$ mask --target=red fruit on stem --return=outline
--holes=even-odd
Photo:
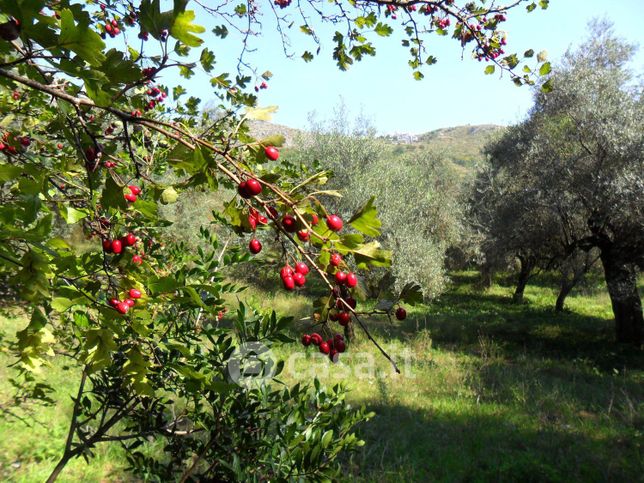
[[[341,218],[339,216],[335,215],[329,215],[326,219],[326,223],[328,228],[332,231],[336,232],[341,230],[343,226],[343,222]]]
[[[398,307],[398,308],[395,313],[396,318],[401,321],[405,319],[407,314],[406,311],[403,307]]]
[[[130,307],[134,307],[135,303],[135,301],[133,299],[129,298],[125,300],[125,303]]]
[[[278,218],[279,214],[275,208],[276,207],[270,206],[267,209],[267,213],[268,213],[270,218],[275,220]]]
[[[349,323],[351,319],[351,314],[348,312],[344,311],[339,313],[338,317],[338,321],[341,326],[347,326]]]
[[[301,287],[306,283],[306,279],[304,275],[300,273],[295,273],[292,277],[296,285],[296,286]]]
[[[303,275],[307,275],[309,272],[309,267],[303,262],[297,262],[295,266],[295,271]]]
[[[347,304],[352,308],[355,309],[357,304],[356,300],[352,297],[348,297],[346,300]]]
[[[357,285],[358,281],[356,274],[352,272],[349,272],[346,277],[346,284],[349,288],[353,288]]]
[[[104,251],[108,253],[112,251],[112,240],[106,239],[105,238],[102,242],[102,246]]]
[[[122,251],[122,244],[121,240],[113,240],[111,243],[111,248],[112,252],[116,254],[120,254]]]
[[[137,239],[135,235],[131,233],[129,233],[124,237],[125,243],[126,241],[127,246],[132,246],[136,244]]]
[[[292,233],[296,231],[297,229],[297,223],[295,218],[291,215],[285,215],[282,219],[282,225],[285,231]]]
[[[279,157],[279,153],[278,149],[273,146],[269,146],[265,147],[265,154],[270,160],[274,161],[278,159]]]
[[[345,344],[344,340],[342,340],[336,339],[334,342],[334,349],[338,350],[336,351],[340,353],[341,353],[345,352],[346,348],[346,344]]]
[[[299,230],[297,233],[297,237],[303,242],[308,242],[310,238],[310,234],[309,234],[308,230],[302,229],[304,230]]]
[[[63,149],[64,145],[61,143],[57,143],[57,149]]]
[[[120,301],[116,298],[112,298],[111,300],[110,298],[109,305],[110,305],[115,308],[117,307]]]
[[[133,255],[132,259],[132,263],[136,264],[137,265],[141,265],[143,261],[141,256],[137,255]]]
[[[129,310],[130,306],[125,302],[119,302],[116,307],[117,311],[122,314],[126,314]]]
[[[258,239],[254,238],[250,240],[249,245],[249,250],[252,254],[256,254],[260,253],[262,249],[262,245],[260,241]]]
[[[293,276],[289,276],[282,279],[284,288],[288,291],[292,291],[295,287],[295,282]]]
[[[334,341],[340,340],[344,341],[344,337],[343,335],[338,333],[339,334],[335,334],[334,339]]]
[[[285,265],[280,271],[280,275],[282,279],[289,277],[292,277],[294,273],[293,269],[288,265]]]
[[[311,214],[311,220],[310,224],[313,226],[315,226],[319,223],[319,219],[317,215],[318,214]]]
[[[328,343],[324,341],[319,344],[319,349],[321,353],[325,354],[329,354],[330,350],[329,344]]]
[[[338,321],[338,319],[339,315],[337,311],[330,311],[329,314],[329,320],[334,321]]]
[[[252,196],[254,196],[259,195],[262,191],[262,185],[255,179],[251,178],[246,181],[246,189],[248,193]]]
[[[142,295],[141,291],[133,288],[129,290],[129,294],[130,298],[135,299],[140,299]]]
[[[330,257],[330,263],[331,265],[336,267],[339,266],[342,261],[342,259],[341,255],[337,253],[333,253]]]
[[[248,187],[247,181],[243,181],[239,183],[238,187],[238,191],[239,195],[243,198],[248,199],[252,197],[252,195],[249,190]]]
[[[346,283],[347,279],[347,273],[342,271],[339,271],[335,273],[335,280],[338,285],[342,285]]]
[[[319,345],[323,340],[319,333],[314,333],[312,334],[311,335],[311,342],[315,345]]]
[[[312,340],[310,335],[306,334],[304,334],[301,339],[302,343],[304,346],[308,346],[311,344]]]
[[[129,202],[136,202],[137,200],[137,195],[136,195],[132,193],[126,193],[124,196],[125,199]]]
[[[128,188],[132,194],[133,194],[138,196],[142,191],[140,187],[135,185],[129,185]]]
[[[31,143],[30,137],[24,136],[20,138],[20,144],[25,147],[28,147]]]

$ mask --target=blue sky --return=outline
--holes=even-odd
[[[513,86],[508,76],[483,75],[484,64],[472,60],[467,50],[461,59],[461,49],[451,38],[428,36],[430,52],[438,58],[438,64],[424,68],[425,78],[421,81],[412,80],[406,51],[395,37],[376,39],[377,55],[355,64],[346,72],[339,71],[332,59],[331,30],[321,34],[323,40],[321,54],[308,64],[298,57],[304,49],[314,47],[297,31],[298,21],[294,26],[295,31],[290,36],[295,57],[289,60],[284,54],[279,37],[266,17],[264,34],[253,42],[257,50],[246,58],[260,71],[269,70],[273,73],[269,89],[261,91],[259,101],[261,106],[276,105],[280,108],[272,121],[296,128],[307,128],[309,114],[314,111],[318,117],[327,118],[342,97],[350,112],[356,114],[363,111],[380,133],[403,132],[419,133],[442,127],[469,124],[510,124],[522,119],[532,103],[530,88]],[[605,17],[613,22],[618,35],[634,43],[644,42],[642,23],[644,16],[644,0],[551,0],[549,9],[528,14],[523,7],[512,10],[504,28],[508,33],[508,52],[523,52],[530,47],[537,51],[546,50],[551,61],[556,61],[570,45],[577,45],[586,35],[586,25],[592,17]],[[234,35],[229,42],[212,48],[221,64],[232,66],[237,54]],[[638,72],[644,73],[644,53],[641,47],[633,66]],[[208,88],[196,87],[196,80],[187,83],[191,88],[198,88],[198,95],[205,101],[209,100]]]

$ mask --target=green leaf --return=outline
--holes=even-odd
[[[207,48],[204,48],[201,54],[200,58],[200,62],[202,66],[206,72],[210,72],[214,65],[215,61],[215,57],[214,53]]]
[[[205,27],[193,24],[192,22],[195,18],[195,12],[191,10],[179,13],[175,18],[170,30],[171,35],[185,44],[191,47],[199,47],[204,41],[192,33],[201,33],[205,32]]]
[[[393,28],[390,26],[386,24],[379,22],[376,26],[374,30],[379,36],[385,37],[390,36],[393,32]]]
[[[70,206],[71,205],[63,204],[60,209],[60,213],[63,218],[67,224],[74,224],[90,215],[89,209],[77,209]]]
[[[310,62],[312,61],[314,57],[312,53],[308,51],[306,51],[301,55],[302,59],[306,62]]]
[[[17,178],[23,171],[21,167],[14,165],[4,164],[0,164],[0,182],[6,182],[13,179]]]
[[[544,76],[550,73],[551,71],[551,66],[550,62],[546,62],[540,67],[539,72],[540,76]]]
[[[391,266],[391,253],[392,252],[380,249],[380,245],[376,240],[363,245],[358,249],[353,252],[354,258],[359,269],[366,269],[370,266],[379,267],[386,267]]]
[[[91,29],[88,24],[75,24],[73,15],[71,10],[67,9],[63,9],[60,13],[61,21],[61,29],[58,46],[73,51],[90,64],[94,66],[99,66],[104,62],[106,58],[103,52],[105,45],[98,33]]]
[[[551,92],[553,90],[553,86],[552,79],[548,79],[542,86],[541,88],[542,92],[547,93]]]
[[[409,305],[415,305],[419,304],[423,302],[423,294],[420,285],[416,284],[412,282],[407,284],[402,290],[399,296],[399,300],[408,304]]]
[[[529,58],[533,57],[534,55],[534,50],[532,49],[530,49],[526,51],[525,50],[524,57]]]
[[[105,185],[101,195],[101,204],[104,209],[112,208],[123,211],[127,210],[127,204],[125,198],[124,200],[123,188],[117,185],[113,178],[111,176],[107,176]]]
[[[489,65],[485,68],[484,72],[486,75],[490,75],[494,73],[495,71],[495,66],[493,65]]]
[[[376,237],[380,235],[381,221],[378,219],[376,207],[373,204],[376,197],[371,197],[366,204],[361,207],[349,220],[349,224],[355,229],[368,236]]]

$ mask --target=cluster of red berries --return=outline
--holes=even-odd
[[[290,5],[292,0],[274,0],[274,4],[282,9],[283,9],[289,6]]]
[[[148,102],[144,108],[147,111],[155,108],[158,104],[163,102],[167,97],[167,93],[155,86],[150,88],[146,91],[148,96],[153,97]]]
[[[444,30],[449,27],[451,23],[449,18],[447,17],[443,17],[445,18],[437,19],[435,22],[435,24],[439,29]]]
[[[485,60],[486,62],[492,60],[496,59],[505,53],[504,49],[501,46],[505,45],[507,40],[503,36],[499,41],[500,46],[496,46],[489,43],[485,43],[478,47],[475,53],[475,58],[479,61]]]
[[[385,13],[386,15],[390,15],[392,19],[396,20],[397,18],[396,12],[397,8],[397,6],[389,4],[388,6],[387,4],[387,10]]]
[[[268,223],[268,219],[263,215],[253,208],[251,208],[249,212],[248,218],[248,222],[253,232],[256,228],[258,223],[262,225],[266,225]]]
[[[328,355],[332,362],[337,362],[340,353],[346,352],[346,344],[344,338],[341,334],[335,334],[333,338],[324,341],[321,335],[317,333],[312,334],[304,334],[301,340],[302,344],[306,347],[313,345],[318,347],[319,351],[323,354]]]
[[[306,276],[310,271],[306,263],[300,261],[295,264],[294,270],[288,263],[280,271],[280,275],[283,285],[286,290],[291,291],[296,287],[303,287],[306,282]]]
[[[128,188],[129,192],[128,192],[124,194],[124,198],[129,202],[136,202],[138,198],[138,196],[142,191],[140,187],[135,185],[129,185]]]
[[[29,136],[22,136],[14,137],[10,132],[5,132],[2,137],[0,141],[0,152],[4,152],[9,155],[17,154],[20,149],[24,149],[28,148],[31,144],[31,140]]]
[[[109,300],[109,304],[114,308],[120,313],[124,315],[136,304],[136,300],[142,298],[142,291],[133,288],[128,291],[127,296],[122,301],[117,298],[113,298]]]
[[[142,75],[145,79],[150,80],[154,77],[157,71],[157,69],[153,67],[147,67],[142,69]]]
[[[119,25],[116,19],[112,19],[110,22],[106,22],[106,23],[103,28],[104,32],[101,36],[105,37],[105,33],[109,35],[112,39],[116,36],[121,32],[119,28]]]
[[[147,41],[149,38],[149,33],[145,31],[141,31],[138,35],[138,39],[139,38],[144,41]]]
[[[138,240],[136,236],[132,233],[128,233],[120,238],[112,240],[110,239],[104,239],[102,243],[103,249],[106,253],[120,254],[124,248],[135,245]]]
[[[262,82],[258,87],[257,84],[254,88],[255,92],[259,92],[260,89],[263,90],[268,88],[268,85],[266,81],[262,81]]]

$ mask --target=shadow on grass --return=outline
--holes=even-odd
[[[380,481],[594,481],[637,481],[641,479],[642,465],[636,438],[626,439],[615,436],[596,438],[553,424],[535,424],[519,415],[483,407],[464,410],[457,408],[437,408],[419,411],[402,405],[377,404],[370,407],[377,415],[373,420],[361,427],[359,435],[367,441],[364,450],[347,463],[347,480]]]

